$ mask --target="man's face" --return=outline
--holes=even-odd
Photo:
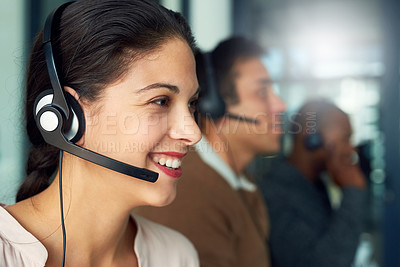
[[[241,116],[257,120],[257,124],[229,119],[228,123],[230,124],[230,129],[235,135],[236,142],[241,142],[245,149],[249,149],[256,154],[265,153],[275,153],[279,151],[280,147],[280,137],[282,132],[280,115],[287,109],[284,103],[274,92],[271,79],[265,66],[259,58],[248,58],[237,61],[234,66],[233,70],[235,77],[235,84],[239,102],[238,104],[228,106],[228,112]]]
[[[338,153],[340,157],[347,159],[351,162],[354,151],[355,151],[351,141],[351,137],[353,133],[351,124],[348,115],[339,111],[335,111],[325,119],[329,122],[320,130],[324,141],[324,146],[326,154],[325,161],[332,158],[332,153],[334,152]]]

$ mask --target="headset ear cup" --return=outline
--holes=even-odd
[[[307,149],[311,151],[317,150],[318,149],[322,147],[323,147],[323,139],[321,135],[322,134],[317,133],[313,133],[313,134],[308,135],[305,140],[304,144]]]
[[[83,111],[80,105],[76,99],[72,95],[67,92],[65,92],[67,102],[72,110],[73,117],[69,123],[65,121],[62,122],[64,129],[63,128],[64,135],[69,142],[75,143],[81,139],[85,130],[85,119]],[[48,89],[39,94],[35,101],[34,106],[34,114],[35,120],[38,120],[37,115],[42,108],[48,105],[52,105],[53,95],[53,89]]]
[[[64,122],[58,120],[57,117],[52,116],[50,117],[42,116],[38,117],[39,112],[45,107],[50,106],[52,102],[53,98],[53,90],[49,89],[43,91],[36,97],[33,108],[33,113],[36,124],[37,125],[46,131],[51,131],[54,127],[58,127],[58,123],[59,124]],[[51,113],[46,113],[48,114],[52,113],[50,112]]]
[[[36,121],[37,115],[42,108],[46,105],[48,105],[52,103],[53,95],[53,90],[51,89],[47,89],[39,94],[36,98],[34,104],[34,108],[33,113]]]
[[[214,70],[212,62],[212,57],[210,53],[201,53],[199,52],[196,56],[196,69],[200,85],[201,90],[199,95],[198,110],[199,113],[214,120],[221,118],[225,114],[226,110],[226,105],[223,98],[220,94],[216,83]]]
[[[67,101],[71,108],[73,112],[73,116],[70,128],[63,131],[65,131],[64,135],[70,142],[75,143],[80,140],[83,135],[85,131],[85,120],[84,113],[79,103],[70,93],[66,92],[65,93]]]

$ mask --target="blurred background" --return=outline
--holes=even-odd
[[[400,265],[400,148],[399,144],[400,120],[400,82],[399,78],[400,62],[400,1],[396,0],[191,0],[158,0],[164,6],[182,13],[189,21],[200,48],[209,51],[221,40],[229,36],[239,34],[255,39],[270,52],[264,60],[275,81],[275,87],[288,106],[287,119],[309,98],[327,97],[350,115],[354,131],[353,142],[359,148],[362,166],[369,183],[369,208],[366,233],[363,237],[354,266],[376,266],[395,267]],[[0,202],[12,204],[17,188],[24,176],[24,164],[28,145],[23,128],[23,96],[24,76],[31,44],[35,36],[42,26],[48,13],[64,1],[58,0],[1,0],[0,5],[0,37],[0,127]]]

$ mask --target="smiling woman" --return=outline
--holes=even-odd
[[[161,206],[167,205],[175,198],[177,182],[182,173],[181,162],[189,147],[199,141],[201,134],[193,118],[198,95],[198,87],[193,53],[195,49],[194,40],[188,26],[182,17],[150,0],[83,0],[62,6],[50,16],[43,31],[38,36],[31,54],[27,77],[26,112],[27,132],[32,145],[27,165],[27,177],[17,194],[17,204],[0,207],[0,250],[4,256],[0,258],[0,266],[123,266],[199,266],[197,254],[191,243],[179,233],[132,214],[134,208],[142,205]]]

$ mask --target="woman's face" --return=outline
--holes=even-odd
[[[116,194],[120,196],[127,196],[128,201],[134,199],[141,204],[159,206],[169,204],[175,197],[176,184],[182,172],[181,162],[189,147],[199,141],[201,137],[200,131],[194,120],[193,115],[198,96],[198,85],[193,54],[187,43],[179,39],[172,39],[164,44],[161,48],[135,61],[131,66],[126,76],[121,80],[105,88],[102,97],[98,102],[85,107],[86,125],[86,131],[82,142],[84,147],[125,163],[157,172],[159,176],[158,180],[154,183],[144,181],[93,165],[94,172],[98,172],[102,182],[108,186],[107,194]]]

